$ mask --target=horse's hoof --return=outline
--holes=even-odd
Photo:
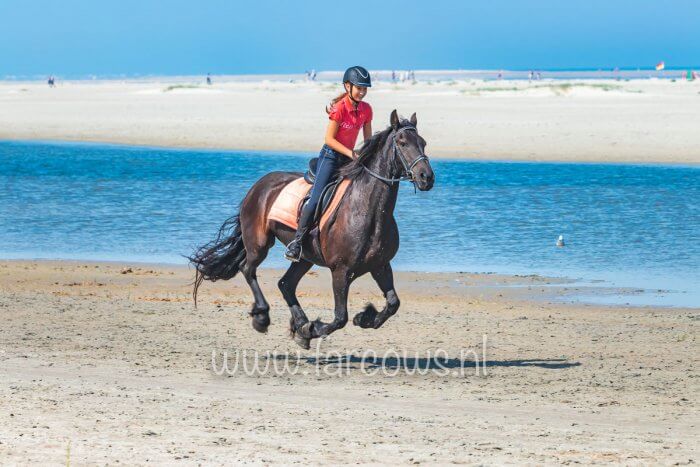
[[[252,325],[255,330],[259,332],[264,334],[267,333],[268,327],[269,326],[263,323],[262,323],[255,319],[255,316],[252,320]]]
[[[296,331],[295,335],[298,335],[305,339],[311,340],[312,336],[312,328],[313,324],[312,322],[308,322],[304,324]]]
[[[363,325],[364,315],[365,317],[364,312],[358,312],[353,318],[353,325],[360,327],[364,327]]]
[[[305,350],[309,350],[310,348],[310,339],[306,338],[302,336],[297,332],[295,332],[293,336],[293,339],[295,343]]]
[[[371,303],[365,307],[365,310],[355,315],[353,319],[353,324],[362,328],[374,328],[375,319],[378,313],[375,307]]]

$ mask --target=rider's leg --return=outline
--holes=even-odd
[[[289,244],[285,252],[285,257],[290,260],[297,261],[301,258],[303,239],[310,229],[313,221],[314,214],[324,188],[336,173],[339,165],[338,161],[338,157],[344,157],[331,149],[324,145],[319,156],[315,180],[311,190],[310,198],[303,210],[300,217],[297,231],[294,238]]]

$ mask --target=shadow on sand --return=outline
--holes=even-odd
[[[565,359],[529,359],[507,360],[488,360],[484,361],[474,360],[464,360],[456,358],[449,359],[435,358],[400,358],[390,357],[386,358],[374,357],[362,357],[350,354],[345,356],[326,358],[306,357],[306,363],[323,366],[328,365],[339,365],[347,368],[364,369],[382,368],[389,370],[399,369],[414,370],[434,370],[467,368],[510,367],[535,367],[547,369],[565,369],[580,366],[581,362],[570,362]]]

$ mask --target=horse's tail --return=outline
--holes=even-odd
[[[212,241],[200,247],[188,258],[196,269],[193,293],[194,304],[197,305],[197,296],[198,288],[204,280],[214,281],[231,279],[238,273],[246,254],[242,238],[239,213],[225,221],[219,230],[217,237]]]

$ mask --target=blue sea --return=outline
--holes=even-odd
[[[432,191],[415,193],[411,184],[403,185],[395,214],[401,231],[401,246],[393,265],[399,270],[489,272],[512,274],[537,274],[654,290],[661,289],[675,292],[667,304],[700,306],[700,168],[685,166],[498,162],[433,160],[437,183]],[[0,142],[0,258],[117,260],[184,264],[195,247],[213,238],[222,221],[234,214],[250,185],[267,172],[277,170],[302,171],[312,154],[170,149],[89,144],[41,142]],[[279,243],[262,266],[285,267]],[[563,234],[566,246],[558,249],[554,243]]]

